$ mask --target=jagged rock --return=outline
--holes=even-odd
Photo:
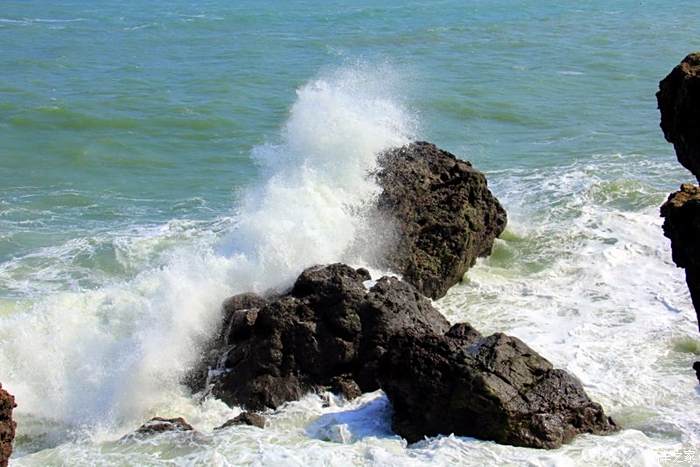
[[[659,90],[656,95],[661,116],[661,127],[667,141],[673,143],[678,160],[686,168],[700,181],[700,53],[692,53],[684,58],[682,62],[672,70],[670,74],[659,83]],[[666,202],[661,208],[661,215],[664,219],[663,229],[665,236],[671,239],[673,260],[677,266],[685,269],[686,280],[698,320],[698,329],[700,327],[700,188],[689,184],[682,184],[680,191],[671,194]],[[700,382],[700,365],[696,363],[694,367]]]
[[[685,269],[686,280],[694,307],[698,316],[698,326],[700,330],[700,187],[687,184],[682,184],[680,191],[672,193],[661,208],[661,215],[664,219],[663,230],[665,236],[671,239],[672,255],[673,261],[677,266]]]
[[[580,433],[606,434],[616,429],[614,422],[605,415],[601,407],[590,400],[577,379],[561,370],[554,369],[550,363],[517,339],[500,333],[485,337],[466,324],[458,324],[445,335],[420,336],[409,331],[394,338],[381,361],[380,382],[393,407],[392,429],[412,443],[426,436],[451,433],[520,446],[540,448],[556,448]]]
[[[2,384],[0,384],[0,467],[7,467],[13,448],[12,444],[15,436],[16,423],[12,417],[13,410],[16,406],[14,397],[2,388]]]
[[[224,336],[215,358],[206,357],[216,362],[210,372],[209,385],[213,394],[230,405],[241,405],[252,410],[277,407],[282,403],[299,398],[308,392],[335,387],[350,397],[359,393],[378,389],[377,370],[380,357],[386,350],[390,339],[401,330],[411,329],[418,333],[444,333],[449,327],[448,322],[414,287],[395,278],[383,277],[368,291],[363,283],[371,278],[365,269],[357,269],[341,264],[308,268],[300,275],[289,293],[270,300],[256,300],[256,308],[246,308],[245,332],[240,332],[240,327],[226,324],[238,322],[236,317],[227,316],[224,320]],[[240,313],[240,307],[232,306],[228,314]],[[241,297],[230,299],[227,303],[241,303]],[[199,382],[204,378],[192,378]]]
[[[343,395],[348,402],[362,395],[362,391],[357,383],[353,380],[351,375],[344,375],[331,378],[329,388],[334,393]]]
[[[182,417],[168,419],[160,417],[154,417],[138,428],[134,433],[134,435],[141,436],[146,436],[153,435],[165,432],[177,432],[192,431],[195,429]]]
[[[266,299],[254,293],[243,293],[228,298],[222,305],[222,320],[219,333],[207,343],[201,358],[183,379],[183,383],[196,392],[207,387],[210,370],[217,367],[219,360],[230,350],[231,345],[226,342],[250,337],[254,324],[257,319],[258,310],[267,303]]]
[[[425,295],[434,298],[442,297],[450,287],[459,282],[478,257],[490,254],[494,240],[504,230],[507,220],[505,211],[489,190],[485,176],[468,162],[463,161],[427,142],[415,142],[403,147],[392,149],[380,155],[377,178],[382,190],[377,206],[380,213],[394,224],[396,232],[396,243],[386,254],[387,266],[399,273]]]
[[[257,310],[267,303],[265,299],[253,293],[244,293],[229,298],[222,305],[225,320],[222,327],[223,332],[221,337],[232,335],[241,338],[247,337],[251,334],[253,326],[257,318]]]
[[[218,359],[209,381],[212,394],[231,405],[241,405],[252,410],[274,408],[309,392],[332,388],[349,398],[381,388],[385,391],[394,407],[394,430],[412,442],[426,435],[457,433],[525,446],[555,447],[581,432],[605,433],[614,429],[614,425],[586,395],[578,381],[563,371],[553,369],[549,363],[517,339],[500,334],[485,338],[466,322],[451,326],[412,285],[392,277],[382,277],[368,290],[369,272],[342,264],[308,268],[300,275],[289,293],[266,300],[257,298],[252,302],[239,296],[230,299],[228,313],[234,315],[244,308],[251,317],[244,320],[247,331],[241,334],[238,327],[226,324]],[[226,316],[224,323],[236,322],[232,316]]]
[[[266,419],[263,416],[255,413],[249,412],[243,412],[232,419],[227,421],[223,424],[215,429],[217,430],[227,428],[233,426],[240,425],[244,425],[253,426],[263,429],[265,426]]]
[[[661,116],[661,127],[667,141],[673,143],[679,162],[694,174],[700,182],[700,53],[693,53],[684,58],[682,62],[672,70],[670,74],[659,83],[659,90],[656,95]]]
[[[693,365],[693,369],[695,370],[698,381],[700,382],[700,361],[696,361]]]

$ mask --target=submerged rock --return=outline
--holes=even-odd
[[[425,295],[434,298],[442,297],[450,287],[459,282],[478,257],[490,254],[494,240],[504,230],[507,220],[505,211],[489,190],[485,176],[468,162],[463,161],[427,142],[415,142],[403,147],[387,151],[380,156],[377,177],[379,184],[383,190],[378,201],[378,212],[394,224],[396,231],[396,243],[385,255],[389,266]]]
[[[15,436],[16,423],[12,417],[13,410],[16,406],[15,400],[13,396],[3,389],[0,383],[0,467],[7,467],[13,448],[12,444]]]
[[[381,363],[380,380],[382,388],[392,403],[394,412],[392,422],[394,431],[411,442],[439,434],[469,436],[511,445],[539,448],[556,448],[581,433],[605,434],[617,429],[614,422],[605,415],[601,407],[589,399],[579,381],[564,371],[553,368],[550,363],[516,338],[498,333],[485,338],[467,324],[458,324],[445,335],[419,336],[408,332],[394,338]]]
[[[667,141],[673,143],[679,162],[694,174],[700,182],[700,53],[693,53],[684,58],[682,62],[672,70],[670,74],[659,83],[659,90],[656,95],[661,116],[661,127]]]
[[[672,254],[673,261],[677,266],[685,269],[686,280],[694,307],[698,316],[698,326],[700,330],[700,188],[689,184],[684,184],[679,191],[672,193],[661,208],[661,215],[664,219],[663,229],[664,235],[671,240]]]
[[[243,425],[254,426],[263,429],[265,426],[266,418],[259,414],[251,412],[243,412],[234,418],[227,421],[223,424],[215,429],[218,430],[227,428],[232,426]]]
[[[268,301],[255,301],[256,308],[247,308],[248,304],[229,306],[221,345],[209,359],[216,362],[209,370],[208,384],[213,394],[230,405],[241,405],[253,410],[276,407],[285,402],[298,399],[309,391],[317,391],[329,387],[338,389],[350,398],[364,392],[379,389],[377,370],[380,358],[387,348],[389,340],[400,331],[410,329],[417,333],[443,333],[450,327],[444,317],[412,286],[395,278],[383,277],[369,290],[363,284],[371,278],[367,271],[340,264],[309,268],[300,275],[289,293]],[[243,303],[239,296],[231,299],[226,303]]]
[[[153,435],[165,432],[177,432],[192,431],[195,429],[182,417],[168,419],[160,417],[155,417],[145,423],[136,430],[133,435],[142,436],[146,436]]]

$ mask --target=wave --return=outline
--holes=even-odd
[[[465,283],[452,288],[436,305],[452,321],[467,320],[485,332],[506,332],[519,336],[557,365],[578,375],[588,390],[624,428],[612,436],[582,436],[557,450],[537,451],[456,436],[437,436],[410,446],[391,431],[390,404],[380,391],[347,403],[329,396],[309,395],[269,414],[265,431],[240,427],[219,431],[212,428],[239,412],[211,399],[202,407],[193,405],[190,399],[176,393],[160,415],[182,415],[202,432],[186,444],[181,436],[165,436],[126,446],[113,442],[115,435],[111,432],[88,443],[73,442],[23,458],[29,466],[77,458],[92,462],[166,465],[172,459],[172,464],[256,464],[323,465],[327,464],[380,465],[446,465],[468,461],[475,465],[508,464],[558,465],[657,465],[659,459],[677,458],[697,444],[698,420],[696,381],[689,366],[698,351],[693,312],[681,271],[671,263],[668,243],[661,233],[657,209],[667,190],[663,163],[654,170],[642,164],[631,164],[635,155],[601,157],[589,162],[533,171],[511,169],[490,177],[490,185],[508,208],[512,224],[497,244],[494,254],[469,271]]]
[[[378,151],[408,142],[416,120],[398,103],[390,84],[391,70],[387,67],[374,68],[355,66],[331,72],[302,86],[276,143],[261,145],[251,155],[262,168],[264,182],[246,194],[231,222],[235,225],[227,235],[199,232],[200,240],[165,251],[162,266],[146,268],[130,280],[106,284],[91,290],[57,293],[0,317],[0,380],[16,394],[21,434],[32,437],[31,430],[46,431],[46,419],[57,425],[49,431],[64,433],[84,425],[93,433],[100,427],[132,426],[175,400],[190,400],[178,381],[195,360],[200,346],[211,335],[220,318],[220,303],[229,294],[251,290],[258,291],[287,286],[305,266],[336,261],[365,262],[351,246],[359,232],[366,232],[364,214],[379,190],[366,175],[374,168]]]

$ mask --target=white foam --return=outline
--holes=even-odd
[[[502,196],[511,215],[510,229],[497,245],[495,254],[467,273],[467,284],[452,289],[440,305],[451,321],[467,320],[484,332],[505,332],[518,336],[558,366],[579,376],[588,391],[627,430],[614,438],[597,438],[582,454],[600,460],[612,443],[620,444],[609,455],[609,463],[654,465],[659,454],[688,449],[700,443],[700,402],[692,362],[698,355],[676,351],[678,340],[697,341],[695,313],[690,302],[682,271],[672,264],[669,242],[663,235],[658,210],[668,188],[656,188],[654,180],[636,173],[630,180],[625,163],[575,164],[566,168],[499,179],[495,185],[508,188]],[[583,462],[578,456],[572,458],[575,464]]]
[[[289,119],[283,130],[281,143],[264,145],[254,151],[255,158],[270,175],[268,181],[247,196],[239,213],[239,225],[223,247],[224,254],[237,257],[255,291],[283,283],[296,275],[302,267],[341,260],[351,263],[368,263],[370,258],[361,258],[363,251],[348,251],[359,232],[366,233],[364,215],[379,188],[367,174],[376,167],[376,154],[384,148],[406,144],[414,124],[409,114],[388,97],[387,83],[391,75],[389,69],[381,68],[374,74],[365,69],[350,68],[311,82],[297,91],[297,100],[291,110]]]
[[[332,73],[301,87],[278,141],[255,149],[253,156],[264,168],[266,181],[246,196],[235,218],[236,226],[223,241],[205,230],[189,243],[181,242],[161,255],[156,268],[148,267],[130,280],[107,284],[93,290],[63,291],[15,310],[0,319],[0,380],[17,396],[21,435],[24,430],[49,426],[38,419],[58,423],[52,430],[59,432],[85,426],[90,435],[124,432],[151,415],[169,415],[173,407],[197,420],[221,423],[225,412],[218,405],[211,420],[206,407],[197,409],[178,382],[195,358],[204,339],[211,335],[220,317],[220,304],[227,294],[287,285],[305,266],[342,260],[362,264],[363,260],[347,253],[363,223],[363,213],[378,190],[367,176],[374,167],[377,151],[407,142],[413,121],[393,99],[387,88],[389,68],[375,70],[352,68]],[[149,228],[119,244],[120,259],[131,265],[140,258],[148,258],[171,237],[170,228]],[[41,251],[59,259],[91,247],[79,239],[56,249]],[[60,274],[61,262],[52,262],[56,274]]]
[[[218,245],[208,233],[204,241],[168,252],[161,269],[144,271],[134,279],[88,292],[58,294],[27,309],[14,310],[0,319],[0,380],[19,396],[20,434],[59,433],[59,437],[44,444],[57,446],[12,460],[16,466],[70,463],[74,465],[388,465],[521,465],[544,466],[603,465],[655,466],[674,462],[683,466],[687,454],[698,456],[699,396],[690,364],[698,347],[694,315],[681,272],[671,263],[668,242],[662,235],[656,207],[669,189],[664,179],[674,168],[632,155],[594,157],[592,161],[567,167],[522,171],[512,170],[490,175],[488,181],[509,212],[510,226],[493,255],[469,271],[466,282],[436,304],[452,321],[467,320],[484,332],[505,331],[520,337],[558,366],[579,375],[589,392],[624,428],[613,436],[581,436],[560,449],[548,451],[525,449],[455,436],[435,437],[411,447],[390,431],[389,407],[382,393],[368,394],[351,403],[310,395],[269,414],[265,431],[251,427],[213,428],[241,412],[213,399],[198,406],[176,382],[200,341],[216,322],[219,303],[226,294],[251,288],[260,290],[289,281],[305,265],[339,259],[362,265],[363,259],[352,255],[350,232],[362,231],[363,208],[374,188],[362,176],[375,162],[370,153],[385,144],[400,143],[413,125],[369,74],[346,71],[317,80],[302,88],[279,142],[256,149],[255,157],[265,168],[268,181],[248,196],[240,209],[238,230]],[[117,443],[113,441],[152,415],[183,416],[199,430],[201,435],[167,434],[143,442]],[[89,435],[66,440],[62,430],[87,422]],[[127,242],[126,250],[150,252],[152,240]]]

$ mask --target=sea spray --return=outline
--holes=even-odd
[[[408,142],[416,121],[396,102],[388,87],[390,68],[353,67],[330,73],[301,87],[277,143],[269,143],[253,149],[252,156],[263,168],[264,182],[247,193],[234,218],[235,227],[221,240],[205,232],[190,243],[166,252],[162,267],[145,269],[131,280],[109,284],[96,289],[57,293],[0,320],[0,373],[4,384],[13,388],[19,402],[18,417],[27,421],[24,430],[46,431],[46,420],[56,425],[49,429],[49,446],[60,441],[61,433],[81,425],[94,434],[98,425],[110,432],[120,433],[158,411],[179,404],[183,408],[193,405],[179,380],[193,363],[202,344],[214,330],[220,317],[220,302],[229,294],[250,290],[259,291],[286,286],[307,265],[337,261],[361,263],[371,259],[358,257],[358,249],[349,250],[358,232],[366,233],[365,214],[379,190],[369,176],[375,165],[378,151]]]
[[[224,243],[222,253],[241,262],[235,273],[244,273],[251,289],[260,291],[274,285],[282,285],[297,275],[304,266],[327,263],[340,260],[361,264],[373,263],[373,258],[367,256],[369,249],[350,248],[360,232],[372,236],[373,229],[368,228],[371,203],[380,191],[370,174],[376,166],[377,154],[384,149],[406,144],[416,128],[414,117],[389,97],[393,71],[385,65],[372,72],[364,66],[341,69],[327,77],[312,81],[297,91],[297,99],[291,110],[289,119],[282,130],[281,143],[263,145],[253,151],[254,158],[270,175],[266,182],[248,194],[239,213],[239,226]],[[373,238],[363,244],[372,243]]]

